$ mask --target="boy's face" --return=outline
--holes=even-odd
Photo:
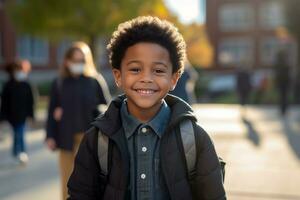
[[[175,87],[179,77],[178,73],[172,73],[172,65],[168,51],[163,47],[155,43],[140,42],[128,48],[122,60],[120,70],[117,69],[113,69],[113,73],[115,78],[116,83],[123,91],[127,97],[127,104],[129,112],[132,114],[145,112],[155,114],[159,109],[163,99],[169,91]]]

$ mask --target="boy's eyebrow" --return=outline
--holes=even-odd
[[[152,63],[162,65],[166,67],[167,68],[168,67],[167,63],[159,61],[155,61]]]
[[[162,65],[167,68],[168,67],[167,63],[160,61],[154,61],[153,64],[160,65]],[[128,65],[132,63],[141,63],[141,61],[137,60],[131,60],[127,62],[126,65]]]
[[[132,63],[142,63],[138,60],[131,60],[127,62],[126,65],[128,65]]]

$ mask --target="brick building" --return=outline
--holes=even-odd
[[[52,81],[57,75],[58,69],[62,62],[64,53],[71,43],[71,40],[67,40],[63,41],[56,45],[51,44],[48,40],[42,38],[31,36],[32,35],[21,34],[16,31],[17,27],[14,27],[6,12],[4,5],[4,0],[0,0],[0,85],[7,77],[5,73],[3,73],[3,64],[12,60],[15,59],[21,58],[30,60],[32,67],[32,71],[29,77],[32,81],[37,82],[45,82]],[[97,41],[97,55],[94,55],[95,61],[99,71],[102,73],[110,87],[113,87],[114,83],[113,78],[108,62],[108,57],[105,50],[105,41],[99,37]],[[1,86],[0,89],[1,92]]]
[[[4,63],[12,60],[16,58],[22,58],[30,60],[35,71],[41,71],[48,70],[46,71],[56,70],[59,64],[62,60],[63,53],[66,49],[70,42],[62,42],[56,47],[52,45],[45,39],[28,35],[22,34],[17,34],[16,30],[9,18],[3,5],[4,0],[0,0],[0,70]]]
[[[287,0],[206,0],[206,21],[209,38],[215,50],[213,69],[231,69],[243,65],[247,65],[252,68],[256,69],[267,68],[271,67],[274,62],[275,56],[280,49],[286,48],[289,53],[291,65],[296,63],[296,43],[291,39],[286,37],[284,33],[284,16],[282,3]]]

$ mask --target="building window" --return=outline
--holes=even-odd
[[[58,64],[61,65],[63,61],[64,56],[67,50],[71,45],[72,44],[71,40],[63,40],[58,46],[56,51],[57,61]]]
[[[294,63],[296,60],[297,49],[297,45],[296,44],[292,42],[288,42],[282,41],[275,37],[265,37],[267,38],[263,38],[260,44],[260,59],[262,64],[265,65],[272,65],[275,63],[277,54],[280,50],[285,49],[287,52],[289,56],[289,61],[290,63]]]
[[[273,29],[280,26],[284,25],[284,18],[283,9],[283,5],[280,4],[280,2],[275,1],[271,2],[266,2],[261,5],[260,10],[259,16],[260,26],[265,29]]]
[[[221,6],[219,12],[219,24],[222,31],[235,31],[248,30],[252,28],[253,27],[255,18],[254,17],[254,9],[250,4],[244,3],[238,3],[234,4],[232,3],[228,3]]]
[[[29,36],[21,36],[17,38],[17,54],[19,58],[26,59],[30,60],[33,64],[39,64],[44,65],[48,63],[49,53],[49,46],[47,41],[37,38]]]
[[[254,42],[251,38],[239,37],[241,38],[224,39],[224,40],[220,42],[219,49],[219,53],[218,58],[220,63],[224,65],[233,65],[231,64],[240,65],[245,64],[250,65],[253,63],[254,57],[254,52],[253,54],[254,48]]]

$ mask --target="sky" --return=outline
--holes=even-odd
[[[180,22],[188,24],[194,22],[200,23],[204,23],[205,21],[205,0],[165,0],[166,4],[170,9],[172,11],[179,16]]]

